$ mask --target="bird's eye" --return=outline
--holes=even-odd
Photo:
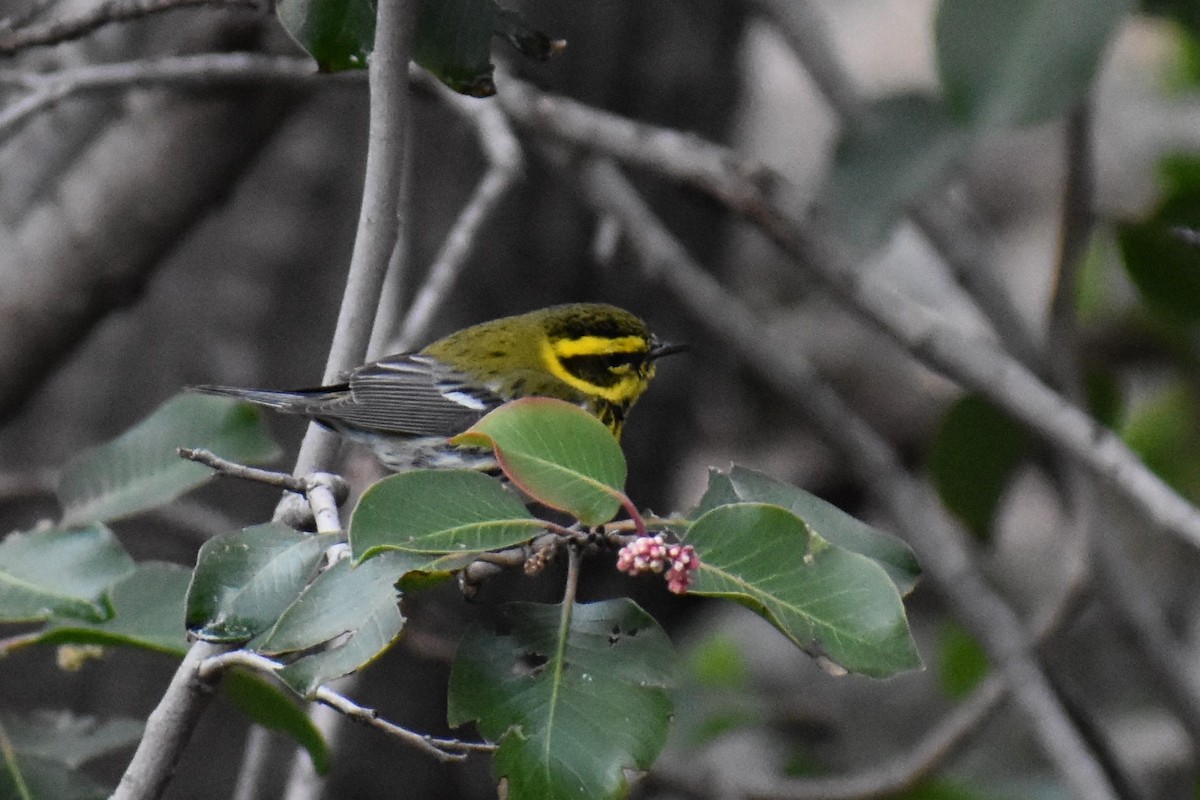
[[[642,362],[645,358],[645,353],[631,352],[618,352],[604,355],[602,358],[605,367],[611,370],[618,370],[624,367],[634,366]]]

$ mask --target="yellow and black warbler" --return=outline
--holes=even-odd
[[[387,468],[396,471],[418,468],[491,468],[495,463],[490,454],[449,446],[446,440],[466,429],[490,410],[506,402],[528,396],[553,397],[576,404],[598,417],[618,438],[628,412],[655,374],[655,359],[685,348],[661,343],[638,316],[607,304],[565,304],[486,322],[453,333],[417,352],[392,355],[352,370],[340,384],[293,391],[275,391],[199,385],[193,390],[234,397],[283,412],[307,416],[349,439],[368,445]]]

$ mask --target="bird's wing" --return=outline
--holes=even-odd
[[[489,410],[501,404],[502,399],[487,389],[473,385],[467,376],[447,368],[430,357],[419,354],[401,354],[359,367],[348,376],[349,393],[315,411],[319,419],[335,420],[360,429],[412,435],[452,435],[469,427]]]

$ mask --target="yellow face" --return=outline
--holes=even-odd
[[[585,394],[598,397],[610,403],[625,406],[632,404],[646,389],[655,372],[652,356],[652,342],[648,337],[639,335],[615,336],[586,335],[573,338],[546,338],[542,344],[542,358],[546,370],[560,380]]]

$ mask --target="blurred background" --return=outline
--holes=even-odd
[[[326,80],[314,89],[292,83],[74,94],[16,124],[0,123],[0,474],[0,527],[7,533],[56,517],[52,476],[76,452],[117,435],[188,384],[306,387],[321,377],[353,243],[365,160],[366,83]],[[691,342],[691,353],[666,361],[625,431],[630,495],[644,508],[681,511],[697,501],[709,467],[749,466],[811,491],[887,531],[896,529],[791,397],[781,396],[704,323],[644,275],[606,221],[583,199],[564,148],[521,130],[525,173],[490,220],[426,340],[474,322],[559,302],[608,301],[638,312],[666,340]],[[927,585],[906,601],[927,670],[886,681],[827,675],[751,612],[723,604],[668,598],[658,588],[592,571],[584,594],[631,593],[659,617],[688,658],[674,736],[663,766],[634,790],[637,797],[744,797],[745,776],[841,774],[900,755],[956,703],[981,657]],[[798,207],[827,201],[842,123],[790,45],[777,4],[754,0],[526,1],[519,6],[534,26],[568,42],[565,53],[545,64],[520,59],[498,41],[495,56],[517,79],[617,114],[699,135],[786,175]],[[1082,360],[1106,367],[1120,398],[1112,424],[1141,439],[1147,458],[1180,449],[1185,462],[1163,461],[1186,494],[1200,491],[1188,454],[1197,436],[1194,326],[1149,321],[1121,268],[1115,227],[1152,214],[1160,197],[1159,159],[1200,147],[1200,103],[1183,78],[1194,56],[1183,28],[1158,17],[1129,14],[1107,44],[1090,101],[1094,227],[1081,284],[1094,300],[1080,332]],[[920,476],[926,476],[944,416],[961,394],[811,281],[776,247],[701,193],[658,176],[630,174],[652,206],[700,264],[754,308],[764,328],[785,334]],[[982,137],[934,187],[965,210],[1030,338],[1044,347],[1058,265],[1067,150],[1066,123],[1062,119]],[[1043,655],[1055,680],[1082,710],[1134,797],[1194,797],[1197,747],[1148,672],[1144,657],[1106,607],[1088,593]],[[415,729],[443,733],[448,660],[463,629],[508,595],[554,598],[562,575],[552,572],[534,581],[504,575],[469,603],[449,585],[405,599],[408,633],[355,687],[356,699]],[[1045,610],[1078,564],[1055,461],[1036,454],[1007,471],[1000,499],[972,550],[1000,593],[1023,615]],[[247,50],[300,54],[270,14],[206,7],[108,26],[76,42],[25,51],[0,63],[0,116],[21,99],[15,75],[172,54]],[[934,52],[934,2],[925,0],[816,0],[799,4],[865,99],[940,90]],[[411,170],[410,271],[399,290],[408,302],[487,165],[473,129],[434,92],[416,91]],[[0,709],[54,708],[145,718],[176,667],[168,657],[117,651],[68,674],[45,648],[0,659]],[[492,797],[486,761],[441,766],[372,731],[346,725],[338,744],[327,798]],[[1002,706],[934,776],[904,797],[1066,797],[1020,715]],[[115,526],[133,556],[190,565],[206,537],[268,519],[278,497],[263,487],[212,483],[164,511]],[[857,250],[859,261],[967,332],[986,335],[990,329],[918,228],[901,220],[878,245]],[[1195,600],[1196,555],[1115,508],[1101,522],[1125,533],[1127,550],[1181,646],[1194,655],[1200,620]],[[168,798],[232,797],[248,725],[232,708],[218,703],[205,715]],[[87,1],[10,0],[0,14],[34,22],[84,13]],[[288,469],[304,430],[295,420],[271,419]],[[680,785],[671,775],[692,763],[721,775],[706,787]],[[97,778],[116,783],[124,756],[93,765]],[[348,452],[350,476],[370,477],[371,462]],[[285,769],[293,751],[280,739],[267,755]]]

